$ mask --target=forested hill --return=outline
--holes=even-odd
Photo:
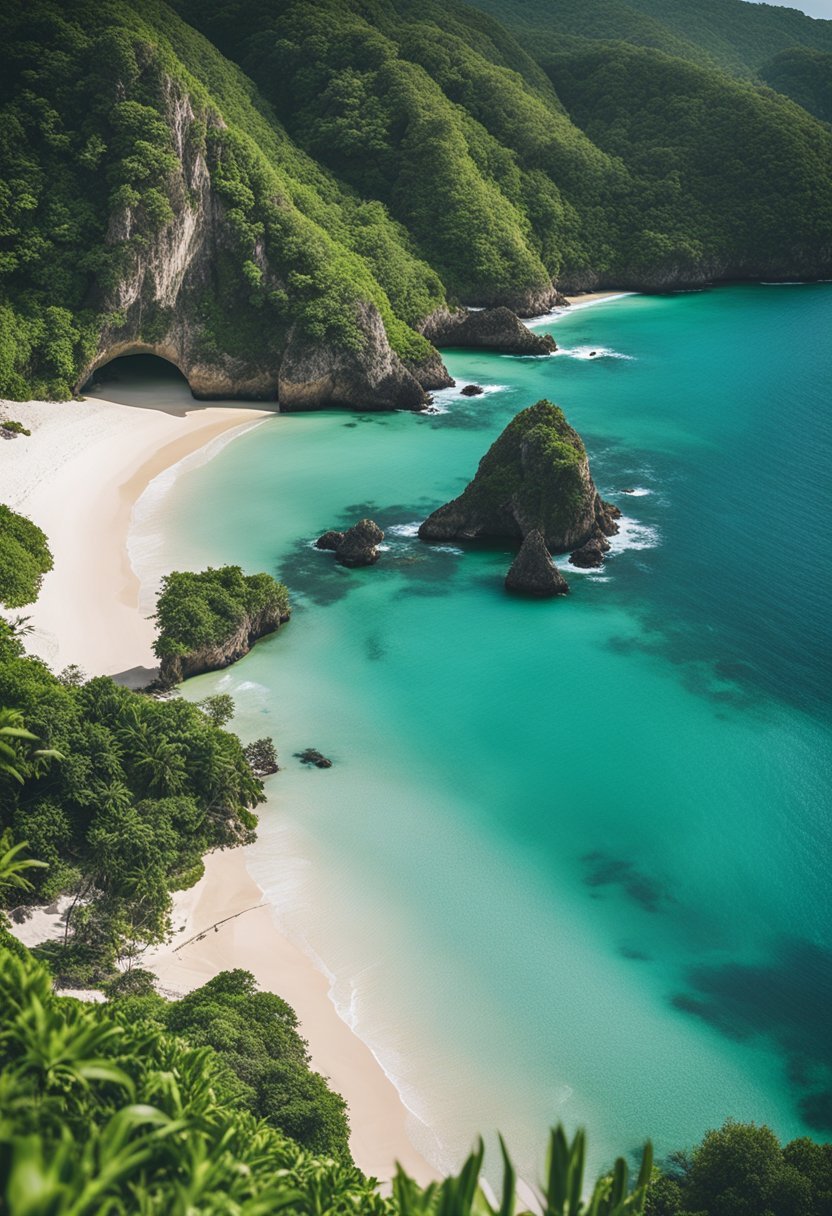
[[[832,277],[832,129],[806,111],[827,116],[831,23],[735,0],[482,0],[478,9],[456,0],[178,0],[8,0],[0,9],[0,396],[69,395],[98,366],[121,353],[152,351],[179,365],[197,395],[278,398],[282,409],[343,405],[420,408],[427,390],[448,382],[438,355],[423,336],[426,320],[452,305],[508,305],[526,316],[550,306],[554,290],[602,286],[656,289],[728,279]]]

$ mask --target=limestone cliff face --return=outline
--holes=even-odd
[[[424,388],[452,383],[436,351],[410,371],[392,349],[376,306],[358,300],[352,307],[362,349],[306,338],[292,318],[282,327],[271,321],[267,311],[254,308],[244,280],[229,291],[227,267],[236,256],[233,220],[212,175],[211,133],[226,129],[221,117],[212,110],[195,112],[192,100],[179,83],[166,79],[164,112],[177,162],[166,187],[174,216],[151,236],[132,242],[138,220],[129,204],[112,217],[105,241],[129,250],[119,283],[95,300],[96,309],[110,319],[101,333],[98,351],[80,373],[78,390],[96,369],[119,355],[147,353],[162,357],[180,368],[196,398],[238,398],[277,401],[280,409],[313,409],[340,404],[366,409],[420,409],[427,403]],[[250,257],[265,290],[282,291],[281,267],[272,263],[260,242]]]
[[[278,400],[282,411],[305,410],[341,406],[369,409],[401,408],[419,410],[427,403],[426,394],[420,383],[390,348],[380,315],[372,304],[359,305],[360,326],[365,338],[365,348],[359,352],[334,348],[311,341],[292,328],[280,366],[277,389]]]
[[[539,531],[549,552],[560,553],[578,548],[594,536],[615,534],[618,509],[602,500],[591,477],[587,454],[580,436],[568,425],[561,409],[544,399],[516,416],[484,456],[475,476],[461,496],[436,510],[421,526],[418,534],[424,540],[485,539],[521,541],[534,531]]]
[[[183,656],[165,656],[160,663],[160,678],[163,683],[169,685],[177,684],[190,677],[211,671],[223,669],[245,656],[258,639],[277,630],[282,624],[289,620],[289,614],[269,609],[258,614],[246,616],[231,635],[223,643],[197,650]]]

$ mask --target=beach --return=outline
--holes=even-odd
[[[145,684],[154,667],[152,622],[139,611],[140,584],[129,562],[127,542],[134,505],[155,478],[220,438],[232,437],[269,418],[274,411],[247,405],[197,403],[178,385],[173,393],[162,391],[159,405],[140,404],[128,387],[121,403],[92,396],[80,401],[3,403],[2,415],[18,420],[33,433],[0,442],[0,501],[31,518],[46,532],[55,561],[36,604],[20,611],[32,627],[26,647],[57,671],[77,663],[88,676],[132,674],[132,683]],[[436,1174],[413,1147],[407,1133],[408,1113],[396,1089],[370,1051],[338,1015],[328,993],[328,981],[312,962],[280,932],[262,892],[247,871],[243,849],[210,854],[203,878],[191,890],[174,894],[173,940],[146,957],[168,995],[182,995],[227,968],[250,969],[262,987],[278,994],[296,1008],[314,1065],[346,1099],[350,1111],[352,1153],[360,1169],[387,1182],[392,1177],[397,1160],[422,1183]],[[58,917],[41,914],[18,931],[27,945],[55,934]]]

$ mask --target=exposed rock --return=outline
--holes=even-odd
[[[318,549],[335,551],[336,562],[348,567],[359,567],[373,564],[379,559],[378,546],[384,538],[384,533],[375,522],[369,519],[363,519],[345,532],[330,530],[321,535],[315,543]]]
[[[579,435],[569,426],[560,408],[543,399],[515,416],[483,458],[475,476],[461,496],[435,511],[420,527],[419,536],[424,540],[495,539],[522,540],[531,531],[538,528],[552,554],[577,549],[597,533],[611,535],[617,531],[618,508],[601,500],[591,476],[587,454]]]
[[[286,410],[311,409],[342,405],[368,409],[421,409],[426,403],[424,387],[443,387],[452,383],[437,352],[433,351],[410,371],[392,349],[377,308],[367,301],[350,304],[363,342],[357,350],[329,339],[312,339],[277,318],[264,315],[252,303],[251,283],[235,268],[239,261],[239,240],[215,176],[222,157],[222,139],[211,139],[226,126],[218,111],[192,100],[183,84],[169,77],[165,82],[164,113],[177,163],[167,182],[173,217],[150,235],[141,231],[141,216],[129,203],[112,218],[104,241],[123,250],[123,269],[117,284],[89,301],[92,309],[110,320],[101,331],[97,351],[83,368],[75,387],[78,392],[97,368],[122,355],[154,354],[170,362],[183,373],[195,398],[237,398],[276,401]],[[283,293],[292,262],[284,262],[278,249],[258,242],[250,254],[264,293]],[[220,319],[205,307],[205,300],[217,301],[223,310]]]
[[[454,346],[496,350],[504,353],[522,355],[543,355],[553,353],[556,349],[555,340],[548,335],[538,335],[523,325],[516,314],[506,307],[474,311],[441,309],[435,312],[424,322],[422,332],[436,346]]]
[[[325,769],[331,767],[333,762],[316,749],[312,748],[308,748],[301,752],[294,754],[302,763],[314,766],[318,768]]]
[[[328,530],[317,539],[315,543],[317,549],[336,551],[344,538],[344,533],[336,530]]]
[[[207,672],[225,668],[245,656],[258,639],[275,631],[290,618],[290,612],[281,613],[278,609],[268,608],[257,614],[246,616],[231,635],[220,644],[208,646],[181,656],[166,656],[160,661],[159,682],[163,687],[169,687],[191,677]]]
[[[349,567],[356,567],[370,565],[376,562],[379,556],[377,546],[384,538],[384,533],[373,520],[363,519],[347,531],[335,550],[336,560],[339,564]]]
[[[427,357],[420,360],[404,360],[406,367],[424,390],[436,390],[453,386],[455,382],[448,372],[438,351],[434,351]]]
[[[603,563],[605,554],[610,548],[609,542],[601,533],[592,537],[570,555],[570,562],[577,567],[584,568],[600,567]]]
[[[505,585],[508,591],[539,597],[550,597],[568,592],[568,583],[552,561],[542,533],[537,529],[532,529],[527,534],[519,551],[506,576]]]
[[[462,396],[471,397],[480,395],[484,393],[484,389],[480,386],[475,384],[468,384],[460,390]]]

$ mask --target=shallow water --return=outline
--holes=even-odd
[[[688,1145],[727,1117],[767,1121],[784,1137],[832,1130],[829,771],[830,602],[831,286],[757,287],[604,302],[546,322],[564,352],[553,359],[446,352],[453,375],[492,387],[478,399],[440,393],[434,416],[326,414],[275,417],[227,446],[213,459],[156,484],[140,505],[133,553],[149,580],[163,568],[232,562],[281,574],[294,593],[293,622],[232,670],[188,683],[189,698],[220,688],[235,695],[241,735],[275,735],[285,769],[273,780],[250,865],[287,926],[331,975],[335,1001],[396,1081],[413,1113],[414,1140],[441,1166],[456,1164],[477,1133],[502,1129],[527,1177],[539,1172],[546,1127],[558,1118],[587,1124],[595,1167],[653,1137],[660,1153]],[[545,395],[558,402],[586,441],[597,486],[626,513],[626,525],[601,573],[566,570],[573,592],[555,603],[523,602],[503,594],[509,551],[422,545],[414,536],[417,521],[463,488],[489,444],[517,411]],[[370,514],[387,532],[385,552],[372,570],[346,571],[309,545],[320,532]],[[302,769],[292,753],[314,745],[336,760],[328,771]]]

